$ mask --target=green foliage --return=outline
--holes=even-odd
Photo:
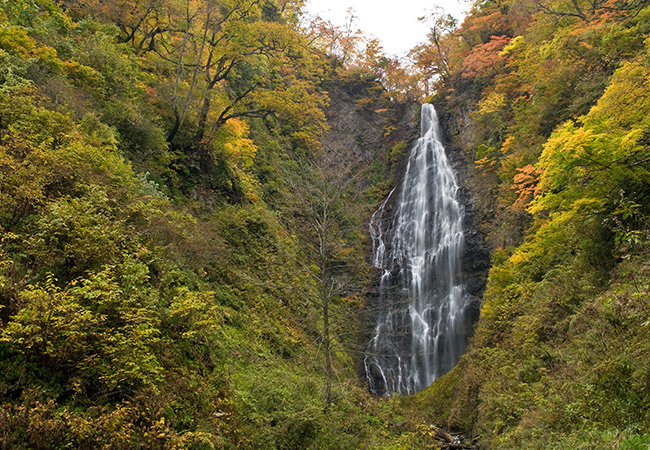
[[[153,387],[159,379],[161,368],[151,350],[151,346],[157,343],[157,320],[147,309],[146,298],[126,297],[129,282],[119,283],[111,269],[107,269],[90,278],[72,282],[62,290],[55,285],[55,280],[50,274],[43,287],[30,286],[20,295],[26,306],[13,316],[2,334],[2,341],[10,344],[9,351],[24,354],[28,362],[31,358],[45,360],[52,371],[65,370],[70,378],[66,387],[81,396],[110,395],[115,392],[128,392],[139,386]],[[142,280],[132,287],[142,288]],[[122,270],[134,269],[126,265]],[[120,284],[125,285],[125,290],[120,289]]]
[[[648,256],[650,205],[648,168],[649,86],[647,6],[620,3],[616,8],[580,2],[538,2],[524,13],[511,2],[504,2],[498,14],[491,3],[478,4],[460,29],[465,41],[457,44],[459,61],[450,61],[450,67],[463,67],[443,85],[440,101],[467,110],[456,115],[473,119],[455,140],[471,165],[468,185],[476,192],[483,230],[493,248],[493,262],[475,335],[459,366],[419,396],[410,407],[424,408],[433,418],[449,426],[473,430],[489,448],[644,448],[647,440],[649,396],[640,388],[647,385],[648,348],[647,325]],[[508,36],[517,36],[497,56],[484,53],[493,42],[479,30],[503,30],[504,23],[509,26]]]
[[[294,6],[272,2],[165,3],[20,1],[10,0],[0,5],[0,224],[0,447],[15,448],[247,448],[357,448],[368,440],[380,444],[397,436],[380,426],[393,414],[359,387],[348,352],[334,358],[331,404],[322,405],[327,381],[322,369],[319,311],[312,302],[315,282],[306,249],[292,230],[297,221],[278,207],[288,192],[285,170],[315,185],[315,171],[304,172],[293,158],[317,155],[325,126],[325,61],[310,47],[290,17]],[[336,260],[356,261],[363,271],[363,239],[356,228],[357,215],[337,215],[345,226],[335,249]],[[332,301],[336,312],[359,309],[361,280]],[[335,325],[345,343],[355,342],[355,322],[338,319]],[[216,34],[201,41],[205,27]],[[343,211],[345,195],[337,200],[337,208]],[[178,19],[190,9],[189,21]],[[212,47],[201,54],[201,42]]]

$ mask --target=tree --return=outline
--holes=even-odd
[[[313,17],[307,24],[302,27],[310,45],[317,47],[327,55],[335,59],[344,66],[354,61],[358,54],[360,45],[362,41],[362,33],[355,25],[357,19],[352,8],[348,8],[346,15],[345,24],[343,27],[335,25],[330,21],[326,21],[319,17]]]
[[[269,114],[269,110],[254,107],[237,111],[232,110],[241,103],[258,87],[261,81],[254,74],[261,63],[260,56],[271,56],[275,42],[266,42],[263,38],[263,29],[260,25],[261,13],[258,0],[247,0],[217,3],[209,0],[196,5],[188,1],[185,10],[185,27],[182,33],[169,34],[164,50],[159,50],[158,55],[176,65],[173,84],[172,106],[174,117],[174,122],[167,139],[172,143],[191,111],[195,113],[196,128],[194,138],[199,142],[203,140],[207,132],[213,132],[229,119],[237,117],[263,117]],[[225,103],[210,124],[213,104],[220,100]],[[218,98],[217,86],[226,83],[227,99]]]
[[[421,17],[419,20],[428,24],[429,28],[428,39],[430,43],[417,46],[410,52],[416,63],[416,67],[424,73],[427,93],[431,89],[428,84],[440,77],[443,81],[451,76],[449,65],[449,41],[453,32],[457,25],[457,21],[449,14],[444,14],[438,6],[428,17]]]
[[[92,2],[82,5],[70,0],[67,5],[79,14],[94,13],[104,21],[115,22],[121,31],[118,40],[129,44],[140,57],[141,64],[148,70],[160,74],[147,80],[169,121],[167,139],[173,148],[209,161],[214,148],[213,142],[223,124],[233,119],[277,117],[282,123],[299,121],[305,116],[322,122],[312,108],[320,108],[324,99],[315,87],[320,69],[305,37],[297,30],[296,15],[301,2],[293,0],[262,1],[258,0],[178,0],[166,2],[156,0]],[[302,112],[295,113],[301,104]]]
[[[462,76],[467,78],[476,77],[491,77],[497,75],[501,70],[505,64],[505,59],[501,52],[511,39],[509,36],[492,36],[487,43],[474,47],[464,61],[462,71]]]
[[[323,149],[317,156],[302,161],[298,172],[287,176],[292,204],[288,211],[294,218],[292,230],[296,234],[299,245],[305,250],[306,264],[303,269],[313,281],[312,288],[304,293],[317,309],[320,317],[320,328],[317,340],[318,346],[322,346],[325,359],[325,383],[324,404],[327,411],[333,400],[333,381],[336,375],[335,356],[342,344],[342,321],[351,318],[350,310],[364,265],[363,252],[356,248],[362,242],[353,208],[356,203],[354,199],[359,191],[356,182],[354,165],[343,161],[332,149]]]
[[[576,0],[557,2],[551,2],[538,0],[534,0],[534,7],[539,11],[545,14],[559,18],[572,18],[587,22],[601,19],[603,15],[609,14],[616,15],[636,15],[648,4],[648,0],[624,0],[620,1],[602,0]]]

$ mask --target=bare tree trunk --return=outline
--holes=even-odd
[[[208,114],[210,110],[210,98],[209,100],[210,91],[208,91],[204,97],[201,108],[199,114],[198,128],[196,134],[196,140],[199,146],[201,142],[204,138],[207,121]]]
[[[324,292],[323,305],[323,335],[325,350],[326,364],[326,368],[325,372],[326,378],[324,409],[327,413],[332,402],[332,384],[334,373],[332,355],[332,349],[330,333],[329,302],[329,300]]]

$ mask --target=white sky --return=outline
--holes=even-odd
[[[377,38],[382,42],[385,52],[392,55],[403,55],[416,45],[425,41],[428,28],[425,24],[418,22],[418,18],[423,16],[435,6],[439,6],[456,18],[462,23],[463,14],[471,7],[467,0],[392,0],[392,7],[380,6],[385,1],[377,0],[307,0],[306,10],[310,13],[316,15],[320,15],[323,19],[330,20],[336,25],[344,25],[348,8],[352,7],[357,18],[354,29],[359,28],[367,35],[371,35]]]

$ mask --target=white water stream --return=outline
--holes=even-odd
[[[449,371],[458,361],[467,344],[466,331],[465,297],[461,277],[460,258],[464,242],[462,225],[463,210],[457,199],[458,185],[441,142],[437,115],[432,105],[424,104],[421,111],[421,136],[411,152],[402,184],[398,190],[392,192],[372,217],[369,230],[373,241],[373,264],[382,271],[379,289],[378,305],[381,311],[365,356],[365,368],[371,392],[380,395],[396,393],[410,395],[427,387],[437,378]],[[396,192],[399,196],[395,203],[393,217],[387,217],[386,204]]]

